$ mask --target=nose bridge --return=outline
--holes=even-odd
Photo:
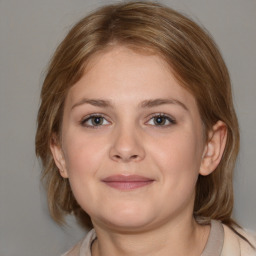
[[[125,162],[132,161],[138,161],[144,158],[145,154],[142,137],[139,131],[141,129],[134,124],[129,124],[125,123],[127,124],[120,124],[116,126],[113,132],[113,138],[110,153],[111,158],[116,161],[121,161]]]

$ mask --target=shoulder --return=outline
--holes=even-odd
[[[87,256],[91,256],[91,245],[93,241],[94,241],[96,237],[96,234],[93,228],[92,230],[88,232],[84,239],[79,242],[72,248],[67,252],[62,255],[63,256],[81,256],[79,255]]]
[[[224,243],[223,247],[222,256],[230,255],[237,256],[235,255],[242,256],[256,256],[256,234],[254,234],[244,229],[239,228],[235,228],[235,232],[227,226],[223,224],[224,230]],[[251,245],[236,233],[237,232],[238,233],[248,240],[251,244]]]

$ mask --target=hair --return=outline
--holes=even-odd
[[[196,101],[204,127],[205,138],[207,142],[207,134],[219,119],[227,125],[227,141],[223,156],[216,170],[207,176],[199,176],[196,186],[196,193],[193,215],[203,223],[207,223],[212,219],[219,220],[232,228],[238,224],[231,217],[233,206],[233,172],[239,148],[239,131],[237,119],[233,105],[230,78],[227,68],[219,51],[213,40],[207,31],[185,16],[165,6],[155,3],[142,1],[115,4],[102,7],[81,20],[73,27],[58,47],[50,62],[43,85],[41,93],[41,103],[38,115],[38,124],[36,136],[36,154],[41,160],[43,168],[42,177],[48,192],[48,200],[50,213],[57,222],[62,223],[65,214],[73,213],[77,219],[87,226],[91,225],[89,217],[81,208],[74,197],[68,180],[61,177],[50,150],[50,145],[55,135],[60,142],[64,103],[69,90],[83,75],[86,66],[96,53],[116,45],[123,45],[139,51],[149,51],[162,57],[169,65],[178,82],[193,95]]]

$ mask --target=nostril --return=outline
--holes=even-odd
[[[121,160],[121,159],[125,161],[134,160],[138,158],[140,156],[138,155],[124,156],[122,156],[117,154],[113,156],[116,160]]]

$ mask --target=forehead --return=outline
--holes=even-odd
[[[83,97],[90,98],[106,98],[115,102],[121,101],[122,99],[130,100],[130,102],[154,98],[172,97],[185,101],[194,101],[194,97],[186,90],[181,86],[175,77],[169,64],[159,55],[150,51],[139,51],[123,46],[115,46],[99,52],[92,57],[90,59],[86,66],[84,73],[79,81],[73,85],[68,94],[67,101],[73,103]]]

